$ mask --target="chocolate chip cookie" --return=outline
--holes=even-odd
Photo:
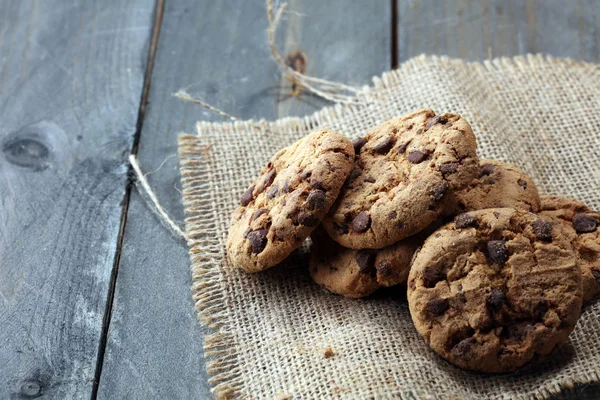
[[[578,254],[582,274],[583,290],[583,299],[587,302],[600,292],[600,213],[591,211],[585,204],[576,200],[557,196],[542,197],[540,215],[546,216],[562,222],[574,230],[572,232],[575,238],[575,247]]]
[[[502,372],[513,371],[527,363],[547,355],[557,346],[566,342],[579,317],[582,300],[581,275],[575,251],[566,228],[561,223],[521,210],[498,208],[470,212],[457,216],[454,222],[444,226],[427,239],[413,261],[408,282],[408,301],[411,315],[417,330],[433,350],[452,363],[462,368],[486,372]]]
[[[394,286],[406,282],[410,268],[410,263],[414,253],[423,240],[417,237],[411,237],[380,250],[357,250],[345,248],[331,239],[322,228],[318,228],[311,236],[313,244],[309,268],[311,276],[315,282],[330,292],[353,298],[365,297],[381,287]]]
[[[341,187],[352,168],[354,157],[354,151],[351,141],[344,136],[329,130],[317,130],[290,146],[278,152],[262,170],[262,174],[241,196],[238,208],[234,211],[229,232],[227,247],[231,262],[236,266],[248,272],[257,272],[276,265],[302,244],[326,214],[337,197]]]
[[[481,159],[478,175],[465,189],[449,193],[444,210],[444,216],[453,216],[468,211],[472,211],[490,208],[510,208],[521,209],[535,213],[540,210],[540,198],[536,187],[532,179],[521,170],[512,165],[493,160]]]
[[[329,235],[344,247],[357,249],[386,247],[418,232],[427,226],[442,213],[445,197],[449,191],[461,189],[476,177],[479,163],[476,153],[476,140],[469,124],[459,115],[446,113],[436,116],[432,110],[425,109],[381,124],[362,137],[356,138],[353,142],[356,154],[354,167],[343,188],[338,199],[323,223]]]

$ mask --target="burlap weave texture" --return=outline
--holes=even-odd
[[[361,135],[380,122],[423,107],[459,113],[471,123],[478,139],[478,155],[515,164],[532,176],[542,193],[566,195],[583,201],[600,210],[600,114],[596,109],[600,101],[600,68],[596,65],[536,56],[509,59],[500,59],[480,64],[434,57],[417,57],[379,78],[359,96],[361,104],[328,107],[307,118],[287,118],[273,122],[197,123],[198,135],[181,135],[179,144],[186,222],[192,264],[194,297],[200,317],[212,332],[205,341],[209,372],[216,397],[265,399],[376,398],[543,398],[575,384],[600,381],[600,301],[586,307],[570,341],[544,363],[511,375],[485,375],[466,372],[449,365],[429,350],[412,325],[403,286],[366,300],[352,300],[324,293],[308,276],[308,245],[292,254],[285,263],[263,273],[248,275],[234,268],[227,259],[225,246],[230,215],[249,183],[273,154],[318,127],[330,127],[351,137]],[[335,356],[325,359],[323,349],[331,346]]]

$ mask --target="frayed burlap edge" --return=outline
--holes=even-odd
[[[209,382],[217,399],[235,398],[245,384],[240,378],[241,367],[236,350],[236,342],[227,328],[236,322],[231,320],[226,302],[227,298],[223,284],[224,277],[221,267],[222,250],[219,246],[218,233],[215,221],[216,202],[211,168],[212,162],[210,149],[200,143],[205,132],[224,131],[262,132],[277,131],[308,131],[328,124],[331,119],[344,118],[344,114],[356,107],[371,107],[386,100],[385,91],[399,84],[403,69],[414,69],[426,64],[433,65],[439,64],[461,66],[467,64],[471,67],[487,70],[501,70],[508,73],[512,70],[550,64],[554,67],[564,69],[580,68],[596,73],[600,72],[600,65],[545,55],[531,55],[494,59],[481,62],[470,62],[444,57],[422,55],[405,62],[396,70],[383,73],[380,77],[373,77],[373,86],[364,88],[357,96],[358,104],[332,105],[305,117],[286,117],[274,121],[252,120],[221,123],[201,121],[197,123],[197,135],[181,134],[178,138],[181,176],[183,188],[183,202],[186,214],[185,227],[191,262],[193,299],[200,319],[210,331],[205,337],[204,346]],[[600,382],[600,365],[598,370],[577,378],[540,387],[537,392],[529,397],[537,399],[546,399],[577,386]],[[410,389],[404,393],[408,396],[429,397],[432,393],[421,393]]]

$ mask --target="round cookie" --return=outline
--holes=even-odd
[[[329,235],[344,247],[357,249],[386,247],[422,230],[437,218],[443,210],[444,199],[448,191],[461,189],[474,179],[478,170],[478,159],[476,153],[476,139],[468,123],[460,115],[446,113],[438,116],[431,110],[425,109],[386,122],[369,131],[364,138],[356,138],[353,142],[356,154],[354,168],[344,186],[337,201],[323,223]]]
[[[353,298],[365,297],[381,287],[394,286],[406,282],[410,268],[412,257],[416,250],[423,240],[417,237],[411,237],[380,250],[356,250],[345,248],[331,239],[321,227],[311,234],[313,245],[311,254],[309,271],[313,280],[328,291],[337,294]]]
[[[521,170],[512,165],[493,160],[481,159],[478,175],[466,188],[448,194],[444,210],[444,216],[453,216],[468,211],[472,211],[490,208],[509,208],[520,209],[536,213],[540,210],[540,198],[535,184],[531,178]]]
[[[240,205],[233,213],[228,237],[227,248],[231,262],[236,266],[248,272],[257,272],[273,266],[285,259],[293,250],[299,247],[324,217],[337,197],[342,185],[352,168],[354,156],[352,142],[344,136],[329,130],[317,130],[276,154],[262,170],[262,176],[252,183],[240,199]]]
[[[547,196],[541,198],[541,210],[540,215],[546,216],[562,222],[574,230],[572,232],[575,238],[574,244],[579,258],[582,275],[583,289],[583,299],[585,303],[590,300],[600,292],[600,213],[591,211],[585,204],[576,200],[557,196]]]
[[[503,372],[514,371],[528,362],[546,356],[557,346],[566,342],[579,317],[582,300],[581,274],[575,252],[566,227],[549,219],[521,210],[500,208],[475,211],[462,214],[429,237],[414,258],[408,281],[408,304],[415,327],[432,349],[450,362],[462,368],[486,372]]]

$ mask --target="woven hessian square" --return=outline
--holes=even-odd
[[[328,107],[306,118],[287,118],[273,122],[197,123],[197,135],[180,135],[179,148],[193,280],[193,294],[200,317],[212,332],[204,340],[214,394],[219,398],[267,399],[374,398],[545,398],[575,384],[600,381],[600,301],[586,307],[568,343],[541,364],[512,374],[490,375],[471,373],[454,368],[431,351],[414,329],[407,306],[404,285],[367,300],[352,300],[324,293],[308,276],[308,245],[293,253],[285,263],[263,273],[250,275],[237,270],[228,261],[225,248],[230,216],[243,192],[273,154],[318,127],[329,127],[353,138],[384,121],[423,107],[462,114],[471,124],[477,136],[479,156],[515,164],[532,176],[542,194],[564,195],[584,201],[591,207],[600,210],[600,69],[597,65],[539,56],[499,59],[481,64],[424,56],[407,61],[398,69],[373,80],[375,85],[357,97],[362,104]],[[334,356],[326,359],[322,351],[331,346]]]

